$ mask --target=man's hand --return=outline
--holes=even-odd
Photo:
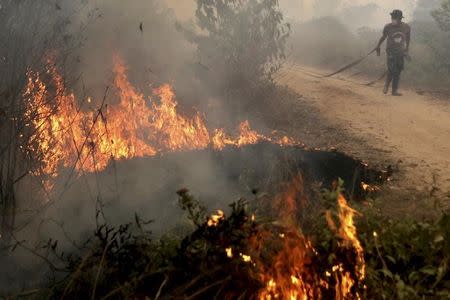
[[[381,48],[379,47],[377,47],[376,52],[377,52],[377,56],[380,56],[381,54]]]

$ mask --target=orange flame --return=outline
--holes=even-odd
[[[359,281],[364,281],[366,274],[366,266],[364,258],[364,251],[357,236],[357,231],[354,222],[354,217],[359,213],[349,206],[343,195],[338,195],[338,209],[340,226],[338,229],[329,212],[327,212],[327,219],[329,227],[334,230],[341,240],[341,246],[346,249],[350,249],[356,252],[356,259],[355,272]],[[356,284],[351,278],[348,272],[343,272],[341,267],[337,269],[341,275],[341,280],[340,278],[341,285],[339,289],[342,299],[346,299],[346,297],[350,292],[351,288]]]
[[[110,105],[103,104],[93,110],[85,111],[78,107],[78,101],[74,94],[68,92],[56,68],[49,63],[47,74],[52,77],[52,82],[48,87],[42,79],[40,74],[32,71],[28,72],[28,83],[24,93],[27,110],[25,120],[35,130],[30,138],[27,150],[37,158],[40,164],[34,174],[52,179],[56,178],[61,168],[73,168],[79,172],[92,172],[104,170],[112,159],[117,160],[153,156],[164,152],[205,149],[209,147],[220,150],[228,146],[238,147],[263,141],[268,141],[283,145],[291,145],[295,143],[288,137],[276,138],[269,138],[251,129],[248,121],[242,122],[239,127],[239,136],[231,137],[222,129],[209,131],[204,120],[197,111],[191,119],[179,113],[172,86],[166,84],[154,89],[152,97],[146,97],[135,88],[129,81],[126,74],[127,69],[124,63],[119,57],[115,55],[113,71],[115,75],[114,83],[119,99],[118,104]],[[88,97],[87,103],[99,103]]]
[[[222,210],[218,210],[217,212],[218,213],[211,216],[210,217],[207,222],[207,225],[210,227],[216,227],[225,217],[224,212]]]
[[[310,241],[297,229],[291,229],[279,238],[283,239],[282,249],[274,259],[271,267],[260,274],[261,280],[264,284],[264,288],[259,292],[259,299],[263,300],[276,299],[314,299],[321,295],[320,285],[313,284],[321,282],[317,274],[311,273],[309,267],[312,263],[312,258],[314,255],[314,250]]]
[[[347,267],[344,261],[336,263],[332,268],[323,274],[319,274],[314,266],[317,262],[318,252],[313,246],[312,241],[301,232],[295,219],[298,203],[302,204],[302,178],[297,175],[281,196],[275,198],[275,206],[285,208],[280,210],[279,217],[283,224],[282,233],[276,237],[282,239],[281,248],[268,266],[263,260],[258,261],[262,266],[259,276],[263,286],[258,297],[263,300],[274,299],[323,299],[325,290],[328,293],[333,289],[336,300],[341,299],[361,299],[356,285],[365,279],[365,266],[363,249],[357,235],[357,231],[353,221],[357,212],[349,206],[342,194],[337,198],[339,226],[332,219],[331,212],[327,212],[327,218],[330,229],[336,233],[340,240],[339,248],[356,254],[356,263],[352,272],[353,265]],[[275,242],[268,240],[275,235],[264,231],[258,238],[256,249],[259,253]]]

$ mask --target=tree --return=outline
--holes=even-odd
[[[440,8],[433,11],[432,14],[433,18],[435,19],[439,26],[443,31],[450,31],[450,0],[444,0],[442,3]]]
[[[277,0],[197,0],[196,19],[196,24],[200,30],[191,30],[187,35],[190,40],[196,44],[200,63],[204,72],[203,79],[210,82],[215,91],[220,93],[224,92],[236,101],[242,100],[242,96],[249,97],[247,92],[258,86],[272,80],[272,75],[281,67],[281,63],[285,58],[285,46],[290,30],[290,25],[283,22],[283,15],[280,10]]]

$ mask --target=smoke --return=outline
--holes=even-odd
[[[417,0],[279,0],[280,6],[286,18],[290,19],[297,22],[306,22],[318,18],[328,16],[338,16],[345,20],[347,25],[356,28],[364,26],[383,26],[389,19],[389,12],[397,8],[404,10],[408,19],[412,19],[415,8],[417,4]],[[183,1],[171,0],[165,0],[168,7],[172,8],[179,19],[186,20],[191,19],[195,11],[195,0],[187,0]],[[359,16],[355,16],[352,12],[359,12]]]
[[[394,9],[401,9],[405,11],[405,15],[407,19],[411,20],[415,9],[417,0],[351,0],[281,0],[280,4],[285,14],[295,22],[306,22],[323,17],[332,16],[338,19],[352,30],[366,26],[374,28],[380,27],[389,22],[389,13]]]
[[[174,10],[174,12],[179,20],[184,21],[188,20],[192,18],[193,18],[195,12],[196,6],[195,0],[185,0],[181,1],[177,0],[164,0],[167,6],[172,9]]]
[[[131,81],[143,91],[148,91],[150,86],[157,86],[163,83],[170,83],[176,86],[177,92],[184,102],[195,101],[197,95],[201,89],[197,87],[193,77],[191,65],[194,59],[195,50],[175,28],[177,20],[173,10],[166,6],[165,2],[158,0],[145,1],[141,0],[123,2],[117,0],[109,1],[90,1],[90,19],[87,24],[84,34],[85,38],[77,54],[78,71],[82,76],[83,92],[100,99],[106,85],[111,85],[112,56],[117,55],[123,58],[127,65]]]

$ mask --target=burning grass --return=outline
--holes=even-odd
[[[252,130],[247,120],[240,123],[236,137],[226,133],[224,129],[209,130],[203,117],[198,111],[191,118],[180,113],[173,89],[168,83],[153,89],[151,96],[147,97],[136,89],[128,79],[125,64],[119,56],[114,56],[114,96],[118,99],[117,103],[107,103],[106,97],[101,101],[89,98],[80,100],[66,88],[64,80],[52,62],[48,61],[46,74],[40,74],[32,71],[28,71],[28,83],[24,93],[26,109],[24,121],[29,129],[22,137],[24,141],[24,150],[37,164],[30,173],[43,178],[47,190],[51,189],[62,168],[74,168],[78,173],[103,171],[112,160],[124,160],[139,157],[150,157],[162,153],[205,149],[210,148],[221,150],[228,146],[237,147],[267,141],[282,145],[294,145],[294,141],[286,136],[278,137],[269,137]],[[83,103],[88,105],[83,110],[79,105]]]
[[[261,215],[255,215],[255,203],[242,200],[232,205],[227,212],[222,211],[209,215],[201,203],[190,196],[187,190],[180,190],[178,194],[181,206],[192,225],[191,232],[184,237],[170,235],[158,240],[152,240],[150,232],[146,230],[148,223],[136,216],[134,222],[117,227],[100,224],[94,234],[77,253],[70,256],[58,255],[66,271],[64,279],[41,291],[43,297],[65,299],[111,299],[134,298],[167,299],[417,299],[428,298],[432,299],[448,297],[450,284],[449,258],[450,219],[448,215],[443,215],[440,221],[431,223],[387,220],[365,211],[364,216],[351,208],[343,196],[341,186],[323,195],[321,209],[311,211],[306,220],[298,219],[299,209],[310,210],[307,204],[301,202],[304,196],[301,180],[297,177],[278,195],[270,212]],[[56,254],[58,250],[56,246],[51,251]]]

